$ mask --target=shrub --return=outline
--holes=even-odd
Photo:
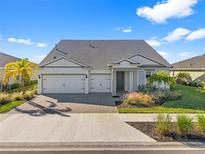
[[[9,89],[13,89],[20,88],[22,86],[18,83],[13,83],[15,84],[11,84]]]
[[[169,114],[165,115],[161,114],[158,114],[157,119],[156,125],[156,129],[157,133],[162,134],[160,135],[165,135],[169,133],[170,131],[171,126],[172,128],[171,116]]]
[[[154,101],[156,103],[160,105],[167,101],[174,101],[179,100],[183,97],[182,96],[180,93],[172,91],[167,91],[169,92],[159,92],[151,93],[152,98]]]
[[[192,124],[193,119],[185,115],[178,115],[177,118],[177,127],[179,132],[184,136],[188,135],[188,133],[192,130],[193,126],[193,122]]]
[[[13,100],[12,99],[9,94],[4,93],[0,93],[0,104],[4,104],[9,102]]]
[[[142,92],[153,92],[157,90],[158,89],[154,86],[146,85],[139,85],[138,88],[139,91]]]
[[[125,102],[130,104],[133,105],[139,105],[150,106],[153,102],[152,97],[147,94],[140,92],[134,92],[130,93],[125,96],[125,100],[124,100]]]
[[[14,92],[16,93],[12,93],[11,96],[13,100],[22,100],[23,98],[23,92]]]
[[[148,79],[148,83],[149,85],[153,85],[155,81],[158,85],[157,86],[158,89],[161,89],[161,83],[164,83],[165,85],[166,86],[167,84],[170,85],[175,85],[175,79],[174,77],[170,77],[168,73],[167,72],[159,71],[159,72],[152,74]],[[165,87],[163,87],[162,88],[163,90],[167,88]]]
[[[176,77],[176,81],[177,83],[187,85],[190,81],[191,83],[191,77],[189,73],[183,72],[179,72],[181,73],[178,73]]]
[[[33,90],[29,90],[31,91],[27,91],[23,94],[23,98],[27,100],[29,100],[35,97],[35,91]]]
[[[198,126],[199,130],[203,133],[205,133],[205,115],[199,115],[197,116]]]

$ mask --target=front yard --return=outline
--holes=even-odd
[[[9,90],[2,92],[0,92],[0,113],[5,113],[24,103],[28,100],[32,99],[35,96],[36,92],[37,84],[35,83],[24,87],[14,88],[16,89]]]
[[[181,93],[182,97],[181,100],[173,101],[167,101],[163,103],[163,104],[159,106],[147,107],[122,107],[122,105],[118,105],[118,109],[119,113],[200,113],[205,112],[205,93],[200,91],[195,87],[186,86],[182,85],[177,85],[174,90],[176,92]]]

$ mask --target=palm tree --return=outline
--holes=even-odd
[[[5,65],[4,70],[3,80],[3,84],[6,85],[9,83],[10,79],[18,80],[22,86],[25,86],[26,83],[28,83],[33,75],[33,70],[38,68],[37,64],[31,63],[33,62],[28,61],[28,59],[21,59],[20,61],[12,62],[9,63]]]

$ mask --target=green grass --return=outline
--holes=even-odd
[[[196,109],[205,110],[205,93],[198,90],[197,89],[196,87],[193,87],[181,85],[177,85],[175,89],[175,91],[177,91],[182,94],[182,99],[178,101],[169,101],[162,104],[163,107],[180,108],[191,109]]]
[[[175,89],[175,91],[176,91],[182,94],[182,99],[177,101],[168,101],[162,104],[163,105],[159,107],[141,108],[118,108],[118,111],[121,113],[200,113],[204,112],[205,114],[205,93],[201,91],[197,90],[197,88],[195,87],[186,86],[182,85],[177,85]]]
[[[149,108],[119,108],[118,111],[120,113],[205,113],[205,110],[200,110],[190,109],[176,108],[160,107],[153,107]]]
[[[4,105],[1,105],[0,108],[0,113],[4,113],[9,111],[18,106],[26,102],[24,101],[13,101]]]

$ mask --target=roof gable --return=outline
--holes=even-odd
[[[59,57],[61,58],[54,59],[54,60],[49,62],[44,65],[40,66],[43,67],[86,67],[86,65],[82,64],[71,59],[70,59],[63,57]]]

